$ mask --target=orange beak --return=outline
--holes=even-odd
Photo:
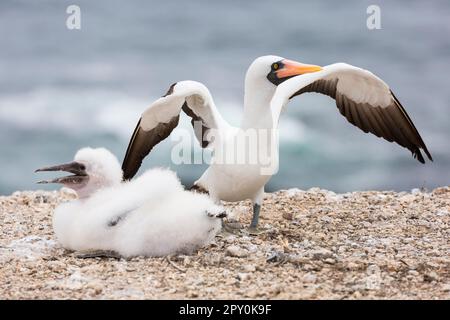
[[[277,70],[276,74],[279,79],[300,75],[307,73],[310,73],[319,71],[323,70],[321,66],[305,64],[290,60],[286,59],[284,59],[283,61],[282,59],[283,66],[282,68]]]

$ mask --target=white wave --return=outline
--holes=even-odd
[[[35,130],[60,130],[75,136],[84,136],[91,133],[105,133],[112,134],[123,140],[128,140],[141,114],[157,97],[146,98],[140,97],[133,97],[121,92],[114,92],[107,90],[92,90],[44,88],[40,88],[23,94],[13,94],[0,96],[0,123],[7,124],[18,129]],[[287,116],[283,119],[280,129],[281,142],[298,143],[303,139],[304,126],[299,121]],[[240,103],[219,101],[218,108],[232,125],[239,125],[243,113]],[[190,128],[189,118],[181,117],[180,124],[181,128]]]
[[[29,130],[44,129],[50,130],[54,129],[68,132],[74,135],[84,135],[88,132],[109,132],[121,135],[124,128],[128,128],[132,128],[142,111],[148,103],[142,99],[133,98],[123,94],[99,90],[64,90],[48,88],[42,88],[23,94],[5,95],[0,98],[0,122],[16,127]],[[126,135],[130,134],[129,129],[127,129]]]

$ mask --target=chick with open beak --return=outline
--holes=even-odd
[[[40,183],[60,183],[74,190],[79,198],[63,202],[55,208],[52,221],[53,228],[57,241],[66,249],[76,251],[76,255],[82,257],[111,257],[162,256],[180,253],[189,253],[209,243],[221,229],[222,218],[226,216],[226,212],[207,195],[185,190],[174,172],[159,168],[151,169],[132,181],[122,182],[123,173],[119,161],[111,152],[103,148],[83,148],[76,153],[73,162],[39,169],[36,172],[57,171],[64,171],[72,174]]]
[[[94,149],[90,148],[83,148],[77,152],[72,162],[58,165],[41,168],[35,171],[36,172],[64,171],[72,174],[71,175],[55,178],[55,179],[39,181],[38,183],[44,184],[51,183],[56,183],[61,184],[75,191],[79,198],[86,198],[98,190],[104,188],[120,184],[122,177],[122,172],[120,166],[117,162],[116,158],[107,150],[103,148]]]

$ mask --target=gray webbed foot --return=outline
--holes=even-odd
[[[242,224],[237,220],[231,219],[230,218],[227,222],[223,221],[222,222],[222,228],[224,233],[237,234],[244,228]]]
[[[255,236],[261,235],[262,234],[266,232],[266,230],[256,227],[252,227],[250,226],[247,230],[248,234]]]
[[[82,259],[95,258],[99,257],[102,258],[110,258],[121,259],[122,257],[121,255],[114,251],[106,250],[94,250],[90,251],[83,251],[75,252],[75,256]]]

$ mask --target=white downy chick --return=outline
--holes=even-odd
[[[36,171],[66,171],[74,174],[39,183],[60,183],[76,192],[79,199],[60,204],[56,209],[53,218],[53,226],[57,239],[65,249],[83,252],[104,251],[112,251],[124,257],[141,256],[163,256],[178,253],[189,253],[209,243],[221,228],[221,219],[226,215],[223,207],[215,204],[208,195],[185,191],[175,173],[167,169],[154,168],[147,171],[133,181],[122,182],[122,171],[116,157],[105,148],[83,148],[76,153],[74,161],[66,164],[43,168]]]

